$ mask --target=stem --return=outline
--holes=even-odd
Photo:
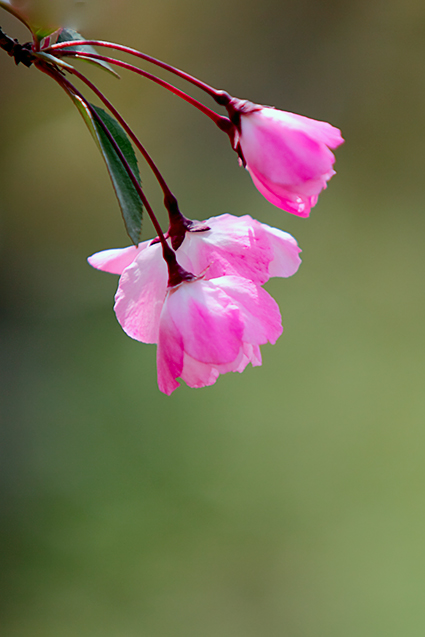
[[[64,80],[64,84],[69,86],[70,90],[83,99],[92,116],[108,138],[132,182],[138,193],[150,217],[161,243],[162,249],[163,257],[167,264],[169,276],[169,286],[176,286],[184,280],[191,280],[194,275],[187,273],[178,265],[175,253],[168,244],[165,238],[159,223],[149,203],[132,170],[113,136],[96,111],[83,97],[69,81]]]
[[[36,63],[36,66],[43,72],[47,74],[57,81],[62,88],[68,93],[72,93],[79,97],[87,107],[91,114],[105,134],[113,147],[132,182],[150,217],[157,233],[160,239],[164,238],[162,232],[161,228],[151,207],[137,179],[117,143],[107,127],[90,103],[84,97],[77,89],[74,85],[65,78],[58,72],[49,68],[42,63]]]
[[[171,201],[176,199],[175,198],[158,168],[145,148],[127,123],[114,106],[92,82],[81,73],[74,68],[71,73],[77,77],[89,87],[99,98],[110,111],[125,130],[147,162],[153,172],[163,191],[165,200]]]
[[[75,69],[69,71],[86,84],[99,98],[110,111],[128,134],[139,150],[149,165],[161,187],[164,195],[164,204],[168,213],[169,221],[168,237],[171,239],[171,243],[174,250],[179,248],[185,237],[186,231],[194,225],[193,222],[186,218],[180,211],[177,199],[171,191],[161,173],[151,157],[145,148],[124,119],[111,103],[95,85],[82,74]]]
[[[60,50],[72,46],[81,46],[85,45],[100,46],[124,52],[154,64],[166,70],[171,72],[194,85],[203,90],[220,104],[224,105],[232,98],[224,91],[218,90],[193,76],[173,66],[137,50],[126,46],[99,40],[83,40],[79,41],[68,41],[55,44],[48,48],[51,50]]]
[[[189,281],[193,279],[194,275],[182,269],[178,264],[175,253],[168,244],[165,238],[160,225],[138,181],[115,139],[96,111],[92,106],[69,80],[68,80],[59,72],[42,62],[36,63],[37,68],[51,77],[70,95],[72,93],[80,98],[89,110],[92,117],[102,129],[114,149],[133,184],[147,211],[156,231],[162,246],[163,257],[167,264],[169,275],[168,286],[173,286],[177,285],[183,281]]]
[[[119,66],[126,69],[134,72],[156,83],[170,91],[177,96],[183,99],[195,107],[210,118],[221,130],[226,130],[230,125],[230,120],[226,117],[220,115],[189,95],[171,84],[144,70],[123,61],[97,54],[79,51],[65,51],[61,56],[66,57],[95,59]]]

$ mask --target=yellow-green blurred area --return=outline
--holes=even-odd
[[[425,4],[418,0],[261,0],[154,0],[88,0],[84,2],[26,2],[36,21],[73,27],[92,37],[125,43],[178,66],[234,95],[327,121],[341,128],[347,143],[336,151],[337,172],[307,221],[279,210],[263,199],[238,163],[225,135],[196,110],[147,80],[123,72],[121,81],[81,62],[78,67],[100,86],[133,127],[159,165],[187,216],[200,219],[226,212],[249,215],[293,233],[303,249],[303,264],[294,278],[271,280],[266,287],[280,305],[286,330],[275,346],[263,346],[263,367],[221,376],[215,386],[198,391],[182,386],[170,398],[159,393],[156,382],[155,347],[130,340],[122,331],[111,309],[118,277],[92,270],[85,259],[96,250],[129,245],[107,172],[81,117],[58,85],[35,69],[18,66],[0,50],[0,234],[1,582],[1,637],[422,637],[425,633],[425,489],[424,286],[425,264]],[[144,188],[165,228],[160,191],[140,159]],[[24,27],[2,10],[0,24],[11,37],[29,40]],[[152,225],[144,219],[143,239],[153,236]],[[213,107],[211,100],[193,88],[191,94]]]

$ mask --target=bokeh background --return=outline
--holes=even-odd
[[[1,569],[1,634],[6,637],[419,637],[425,634],[425,392],[424,388],[425,6],[421,0],[218,0],[205,4],[195,0],[106,0],[26,2],[34,21],[78,27],[87,36],[126,43],[172,63],[233,94],[333,123],[342,129],[347,143],[337,150],[337,174],[307,221],[277,210],[260,196],[230,150],[227,138],[194,109],[141,78],[124,74],[120,81],[81,64],[120,109],[156,159],[188,216],[199,219],[225,212],[250,215],[295,234],[303,250],[303,265],[295,278],[270,281],[267,287],[281,306],[286,331],[276,345],[263,347],[263,367],[220,377],[215,386],[197,391],[183,386],[168,398],[156,386],[155,347],[134,342],[121,331],[111,308],[118,278],[90,269],[85,258],[97,250],[128,245],[107,173],[81,118],[58,86],[33,68],[18,67],[0,50],[0,241]],[[164,224],[160,193],[142,162],[143,183]],[[0,24],[9,35],[27,40],[24,28],[2,10]],[[153,235],[149,219],[145,219],[144,239]]]

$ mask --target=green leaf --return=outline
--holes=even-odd
[[[51,64],[53,64],[59,67],[67,69],[72,71],[74,68],[73,66],[63,60],[52,55],[41,51],[33,54],[36,58],[44,60]]]
[[[67,28],[62,28],[59,32],[56,43],[81,40],[85,40],[85,38],[75,30]],[[100,67],[114,75],[116,77],[120,77],[110,65],[106,62],[92,58],[81,58],[87,61]],[[90,45],[80,45],[73,47],[68,47],[67,50],[75,51],[77,52],[79,51],[87,53],[97,54],[95,48]]]
[[[134,244],[138,245],[141,236],[143,205],[141,199],[126,170],[122,164],[116,151],[104,131],[94,117],[86,103],[79,97],[70,93],[73,100],[84,119],[105,161],[121,210],[127,232]],[[116,142],[133,172],[137,180],[141,184],[137,161],[132,145],[125,132],[116,120],[101,108],[90,104],[104,123]]]

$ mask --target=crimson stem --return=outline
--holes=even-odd
[[[227,132],[233,127],[229,118],[220,115],[183,91],[173,85],[142,69],[126,62],[98,54],[79,51],[64,51],[61,57],[68,57],[94,59],[118,66],[136,73],[156,83],[170,91],[177,96],[183,99],[195,107],[210,118],[221,130]]]
[[[117,120],[132,140],[148,164],[155,176],[164,194],[164,203],[170,218],[170,223],[177,223],[178,219],[183,223],[185,219],[179,209],[177,199],[171,191],[159,169],[146,149],[130,127],[114,106],[96,86],[87,78],[81,73],[75,69],[69,71],[87,85],[99,98]]]
[[[37,68],[51,77],[64,89],[67,94],[73,94],[81,99],[108,139],[115,151],[134,186],[147,211],[156,231],[162,246],[163,257],[167,264],[169,275],[169,286],[173,286],[177,285],[183,281],[188,281],[194,278],[192,274],[182,269],[177,262],[175,253],[168,244],[165,238],[160,225],[138,181],[115,139],[101,118],[93,107],[69,80],[68,80],[59,72],[42,62],[35,62]]]
[[[226,91],[219,90],[191,75],[171,65],[137,50],[127,46],[100,40],[75,40],[57,43],[45,50],[48,51],[58,51],[73,46],[85,46],[83,45],[99,46],[124,52],[154,64],[174,74],[191,83],[204,91],[220,104],[225,106],[232,98]]]

